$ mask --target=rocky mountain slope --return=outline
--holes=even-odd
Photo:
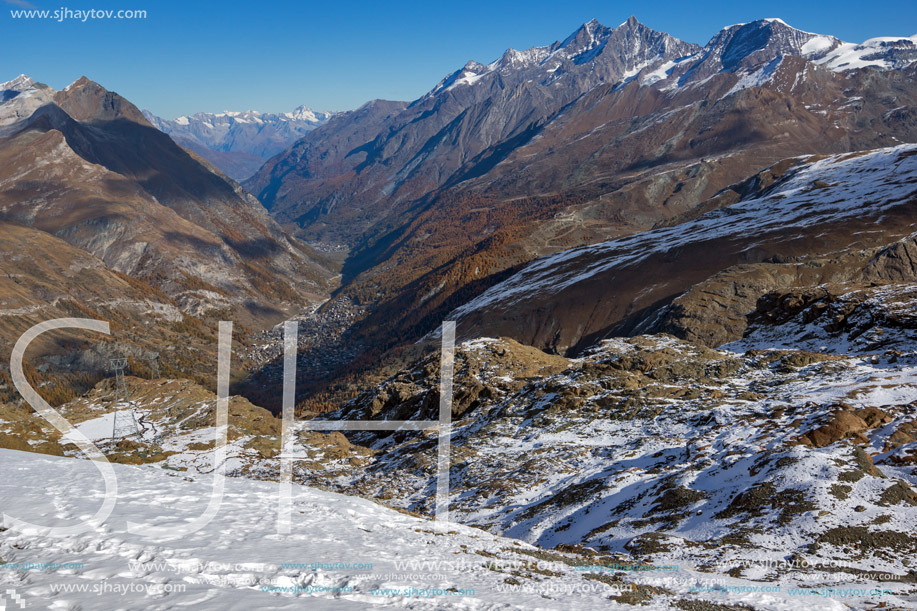
[[[573,249],[540,259],[449,314],[466,337],[506,335],[523,342],[561,352],[576,352],[603,337],[651,330],[664,331],[714,346],[742,337],[746,315],[764,293],[780,288],[807,287],[833,282],[915,279],[917,271],[908,263],[915,229],[917,154],[912,144],[867,153],[791,160],[722,193],[706,205],[715,209],[692,220],[595,245]]]
[[[813,596],[829,608],[905,608],[913,603],[917,471],[917,355],[914,351],[915,303],[914,234],[882,247],[883,223],[874,223],[863,247],[842,244],[822,257],[742,265],[727,271],[755,278],[755,267],[791,265],[796,283],[764,292],[747,311],[739,340],[718,350],[663,334],[599,340],[575,358],[549,354],[507,338],[476,337],[456,347],[450,470],[450,513],[454,520],[539,546],[533,557],[559,563],[602,583],[626,585],[630,590],[604,593],[612,602],[668,608],[794,609]],[[911,145],[859,155],[793,161],[781,176],[757,177],[744,186],[757,195],[685,224],[684,240],[737,236],[754,225],[759,242],[768,235],[764,218],[798,236],[809,219],[822,228],[852,219],[886,217],[900,229],[912,229],[899,213],[909,200]],[[115,462],[156,464],[191,475],[213,469],[214,395],[187,381],[128,379],[129,406],[117,397],[110,380],[59,409]],[[405,431],[345,434],[308,432],[294,423],[294,478],[301,483],[370,498],[407,511],[431,515],[436,491],[437,445],[435,435]],[[439,355],[434,353],[415,362],[321,420],[431,420],[439,415]],[[227,474],[272,481],[278,477],[279,421],[241,398],[231,399]],[[0,413],[0,442],[10,447],[76,456],[78,449],[26,409],[6,405]],[[143,432],[139,437],[110,440],[114,412],[135,412]],[[495,568],[508,585],[521,586],[542,573]],[[639,267],[652,260],[652,249],[629,251],[620,247],[615,252]],[[606,269],[601,261],[577,267],[585,278]],[[689,290],[710,296],[705,280]],[[886,189],[898,190],[900,203],[886,197]],[[754,291],[733,294],[744,304]],[[658,242],[678,246],[670,234]]]
[[[309,236],[327,234],[355,246],[361,233],[381,221],[397,224],[398,204],[404,205],[472,171],[472,167],[489,161],[498,147],[505,150],[526,142],[565,105],[600,83],[615,82],[647,66],[657,66],[696,51],[696,47],[650,29],[633,20],[614,30],[592,21],[560,43],[521,51],[510,49],[498,60],[486,66],[473,62],[443,80],[426,95],[386,117],[370,113],[348,113],[319,132],[305,138],[283,156],[270,162],[247,184],[281,222],[298,222]],[[359,124],[364,137],[352,142],[346,140],[351,124]],[[333,135],[342,129],[344,138]]]
[[[182,332],[188,323],[177,302],[158,289],[124,274],[108,269],[102,261],[50,234],[34,229],[0,222],[0,343],[6,363],[12,347],[22,333],[34,325],[53,319],[70,317],[102,319],[110,322],[111,335],[63,330],[40,336],[32,345],[27,355],[26,374],[48,399],[57,404],[78,396],[90,388],[108,368],[108,358],[129,356],[144,364],[152,352],[163,348],[162,369],[172,375],[203,376],[211,372],[201,369],[196,353],[211,340],[203,333],[187,336]],[[5,364],[0,369],[0,402],[19,400]]]
[[[897,573],[890,581],[910,582],[914,574],[898,553],[915,546],[907,525],[917,518],[914,464],[914,355],[912,350],[831,354],[793,350],[730,352],[713,351],[663,335],[602,342],[581,359],[563,361],[506,340],[477,339],[458,348],[452,474],[453,512],[467,522],[545,546],[584,544],[603,552],[629,553],[649,563],[738,568],[729,574],[765,580],[807,578],[790,568],[774,571],[756,564],[763,559],[807,558],[811,566],[843,558],[846,577],[821,575],[819,581],[871,579],[870,571]],[[408,433],[353,434],[351,440],[376,452],[372,459],[333,455],[302,467],[302,478],[378,497],[422,511],[430,511],[436,447],[429,439]],[[394,377],[331,418],[430,419],[438,408],[436,359],[429,359]],[[365,464],[357,475],[347,474],[347,459]],[[896,336],[903,329],[877,325],[870,330]]]
[[[744,340],[744,353],[714,351],[662,335],[602,342],[582,358],[564,362],[506,340],[478,339],[462,345],[457,352],[452,475],[453,512],[467,522],[544,546],[584,544],[603,553],[629,553],[631,561],[694,567],[782,586],[837,587],[841,584],[883,584],[904,597],[888,604],[907,606],[915,573],[906,558],[916,546],[909,526],[917,516],[913,423],[917,412],[913,344],[901,351],[865,344],[844,354],[792,350],[760,351],[753,334]],[[352,434],[352,441],[375,451],[373,458],[331,455],[302,467],[304,481],[325,482],[423,511],[430,511],[436,447],[432,439],[408,433]],[[438,409],[436,357],[416,364],[329,418],[430,419]],[[912,315],[896,324],[877,318],[865,334],[905,343],[913,325]],[[887,300],[888,308],[913,311],[913,298]],[[787,343],[803,337],[778,326],[772,330]],[[363,463],[357,475],[347,473],[347,459]],[[914,291],[912,283],[885,291]]]
[[[83,77],[39,107],[27,118],[4,126],[0,138],[0,153],[4,169],[0,179],[0,212],[4,221],[35,227],[59,237],[101,259],[109,268],[149,281],[174,297],[185,293],[191,302],[195,299],[192,288],[223,294],[224,300],[197,299],[203,308],[214,307],[215,301],[225,301],[225,306],[244,309],[247,302],[255,316],[271,297],[275,303],[320,297],[330,276],[304,244],[289,238],[273,221],[257,201],[210,166],[185,152],[160,131],[153,129],[131,103]],[[4,117],[19,111],[6,109],[51,94],[26,80],[24,90],[0,107]]]
[[[301,105],[289,113],[263,113],[251,110],[242,112],[199,113],[170,120],[159,118],[147,110],[143,111],[144,117],[155,127],[168,134],[179,144],[206,159],[236,181],[242,181],[250,177],[271,157],[282,152],[305,134],[327,122],[335,113],[314,111]]]

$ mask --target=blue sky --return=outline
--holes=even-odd
[[[691,42],[705,44],[720,27],[764,17],[780,17],[795,27],[858,42],[877,35],[917,35],[917,0],[849,1],[764,0],[752,3],[720,0],[644,1],[533,0],[510,2],[499,0],[368,2],[341,0],[314,2],[234,2],[122,0],[0,0],[0,82],[24,73],[59,89],[83,74],[166,118],[201,111],[256,109],[269,112],[287,111],[303,103],[318,110],[347,110],[374,98],[413,100],[470,59],[491,62],[508,47],[521,49],[562,39],[591,17],[614,27],[632,14],[645,24]],[[147,19],[70,21],[12,19],[10,11],[29,4],[39,9],[145,9]]]

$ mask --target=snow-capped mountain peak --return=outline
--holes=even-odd
[[[820,53],[815,62],[824,65],[833,71],[840,72],[859,68],[870,67],[886,70],[902,68],[917,61],[917,35],[909,37],[879,37],[871,39],[859,44],[841,42],[837,45],[827,49],[827,53]],[[810,41],[808,45],[813,45],[824,36]]]
[[[734,73],[746,80],[749,75],[771,73],[784,57],[798,57],[837,72],[869,67],[885,70],[903,68],[917,60],[917,37],[896,37],[871,39],[861,44],[847,43],[835,37],[797,29],[778,18],[767,18],[750,22],[728,26],[719,31],[695,59],[676,72],[674,83],[662,87],[669,88],[702,81],[718,73]],[[662,78],[644,80],[644,84],[655,84],[669,75]]]
[[[701,72],[735,71],[759,65],[780,56],[819,57],[843,44],[834,37],[819,35],[794,28],[776,17],[730,26],[723,29],[706,45],[701,63]]]
[[[21,74],[8,82],[0,83],[0,91],[21,91],[33,87],[36,82],[31,78],[25,74]]]
[[[10,81],[0,83],[0,126],[11,124],[28,117],[36,110],[43,105],[49,103],[52,99],[54,92],[50,87],[35,81],[25,74],[21,74]]]
[[[331,118],[336,113],[317,111],[311,109],[304,105],[302,105],[289,112],[278,115],[296,121],[304,121],[319,124],[324,122]]]
[[[701,48],[679,40],[665,33],[653,30],[632,17],[616,28],[607,27],[594,19],[585,23],[565,39],[546,46],[535,46],[525,50],[507,49],[500,58],[486,65],[473,61],[468,62],[464,67],[442,80],[427,96],[433,96],[460,86],[475,84],[492,72],[517,80],[524,80],[550,85],[557,83],[561,76],[576,72],[593,86],[602,82],[616,82],[631,77],[645,68],[697,53]]]
[[[871,39],[859,44],[845,42],[835,37],[806,31],[795,28],[778,18],[768,18],[724,28],[705,48],[705,55],[719,58],[723,70],[732,71],[769,61],[778,56],[796,56],[824,65],[833,71],[842,71],[865,67],[888,69],[900,68],[917,60],[917,36],[907,37],[881,37]]]
[[[556,45],[559,49],[563,49],[569,54],[577,54],[595,47],[603,43],[614,29],[607,28],[595,19],[590,21],[585,23],[562,42]],[[628,25],[626,21],[621,27]]]

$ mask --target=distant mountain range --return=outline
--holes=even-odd
[[[243,112],[199,113],[170,120],[161,119],[145,109],[142,113],[152,125],[171,136],[180,145],[193,151],[211,162],[234,180],[241,181],[253,175],[267,159],[283,151],[305,134],[328,121],[335,113],[314,111],[304,106],[300,106],[291,112],[278,114],[257,112],[252,110]]]

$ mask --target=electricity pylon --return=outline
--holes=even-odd
[[[142,431],[136,418],[132,404],[129,400],[127,387],[124,375],[124,370],[127,365],[127,358],[115,358],[110,360],[111,366],[115,373],[115,394],[121,403],[127,404],[127,410],[116,409],[114,413],[112,439],[113,443],[120,439],[132,436],[142,437]]]

